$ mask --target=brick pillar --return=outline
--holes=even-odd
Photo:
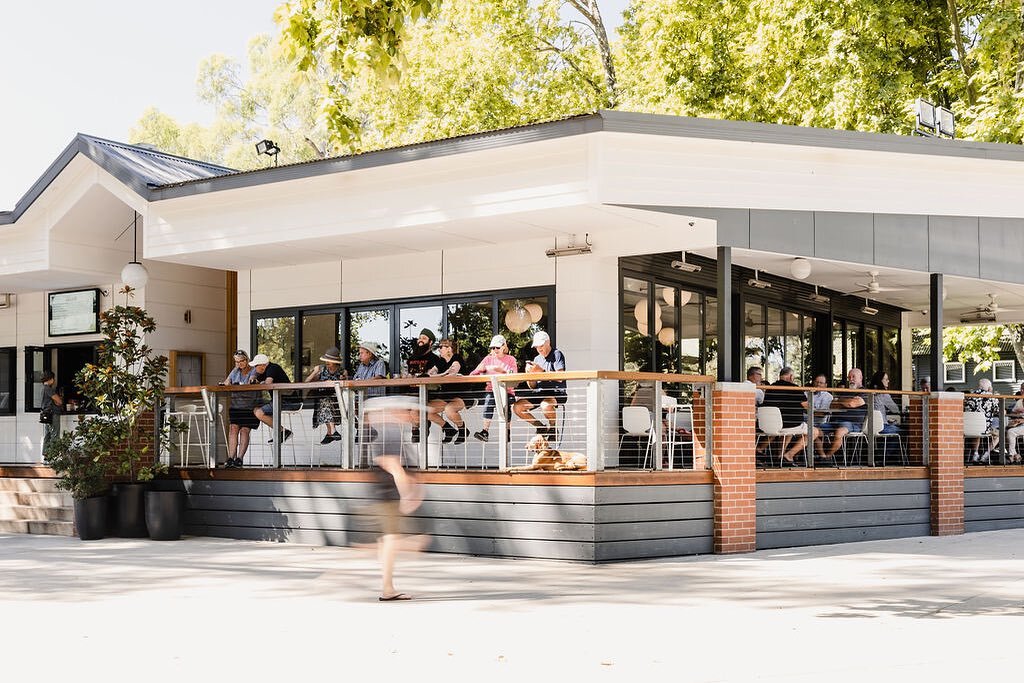
[[[712,434],[714,501],[714,553],[736,553],[756,550],[755,414],[755,388],[745,383],[716,383],[712,397]]]
[[[929,399],[928,430],[929,434],[929,463],[931,518],[931,534],[936,536],[962,534],[964,530],[964,477],[963,454],[963,394],[951,392],[932,393]]]
[[[706,404],[703,394],[699,392],[695,392],[691,395],[692,407],[692,428],[694,441],[693,450],[693,458],[694,460],[693,469],[698,470],[706,469],[706,430],[705,426]]]
[[[911,396],[909,400],[909,407],[907,431],[908,436],[906,445],[909,465],[914,466],[923,466],[923,405],[926,397],[918,396]]]

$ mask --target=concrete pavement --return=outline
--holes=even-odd
[[[0,634],[6,671],[39,667],[49,681],[103,671],[109,680],[202,681],[406,680],[543,681],[582,676],[602,680],[740,681],[879,681],[1014,680],[1024,608],[1024,529],[938,538],[922,538],[595,566],[544,561],[487,559],[425,554],[400,558],[395,584],[417,598],[408,603],[377,603],[377,566],[372,553],[351,549],[192,538],[169,544],[120,538],[84,543],[64,537],[0,535]]]

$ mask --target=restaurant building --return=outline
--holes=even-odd
[[[755,405],[743,381],[748,366],[763,366],[770,383],[788,365],[803,385],[821,371],[836,385],[852,367],[888,373],[893,391],[915,389],[910,328],[957,323],[996,294],[1002,308],[1024,310],[1024,274],[1016,263],[1024,245],[1024,210],[1015,198],[1024,178],[1024,150],[1014,146],[605,111],[581,117],[243,173],[80,135],[0,225],[13,247],[0,256],[0,290],[14,293],[0,319],[0,378],[6,377],[10,417],[0,417],[0,461],[39,462],[33,378],[47,362],[60,365],[65,342],[46,333],[49,293],[98,288],[99,306],[110,305],[120,269],[131,255],[131,238],[113,239],[138,214],[139,254],[152,277],[137,299],[157,317],[156,349],[179,357],[211,386],[224,377],[231,347],[267,354],[300,381],[328,347],[338,346],[352,369],[358,343],[374,342],[395,378],[420,329],[458,340],[470,365],[484,357],[492,334],[505,334],[515,357],[527,358],[533,331],[547,330],[573,370],[664,373],[692,377],[676,397],[692,404],[695,449],[680,467],[657,456],[629,463],[644,472],[624,473],[622,413],[638,383],[622,380],[597,406],[581,383],[575,396],[614,423],[597,429],[581,415],[573,448],[601,450],[585,475],[513,475],[450,469],[444,448],[424,460],[433,498],[439,550],[603,560],[951,532],[975,529],[1024,524],[1018,467],[969,479],[958,526],[935,512],[940,448],[944,467],[963,444],[922,437],[958,398],[948,394],[904,398],[907,405],[936,403],[929,422],[917,423],[920,452],[901,466],[754,472]],[[188,458],[174,483],[191,492],[192,533],[346,544],[362,533],[343,500],[365,495],[365,474],[345,448],[319,453],[311,429],[293,442],[291,457],[255,450],[247,464],[276,466],[227,473],[207,467],[218,454]],[[996,520],[971,517],[970,488],[1008,491]],[[458,454],[488,468],[517,462],[477,443]],[[723,521],[731,504],[743,514],[743,541],[732,545]],[[734,435],[721,406],[745,420]],[[510,443],[528,433],[513,423]]]

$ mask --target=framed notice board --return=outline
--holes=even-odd
[[[48,293],[48,335],[54,337],[99,333],[100,288]]]

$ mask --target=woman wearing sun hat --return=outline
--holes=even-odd
[[[340,421],[340,410],[335,393],[331,390],[325,390],[325,395],[318,400],[312,419],[312,425],[315,430],[321,424],[326,424],[326,433],[322,440],[321,446],[343,438],[335,430],[336,423]],[[315,366],[305,379],[306,382],[323,381],[340,381],[346,379],[346,373],[342,365],[339,349],[335,347],[331,347],[318,359],[325,364]]]

